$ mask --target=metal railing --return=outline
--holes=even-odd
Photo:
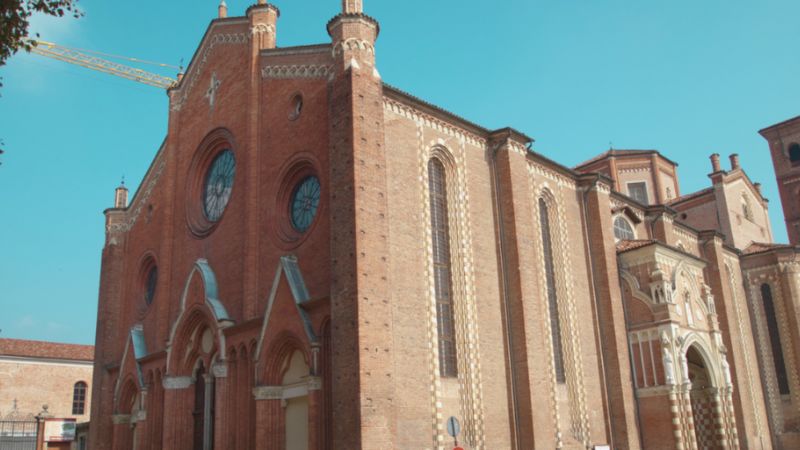
[[[36,450],[37,433],[38,425],[36,420],[0,420],[0,450]]]

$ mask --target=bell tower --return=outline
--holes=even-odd
[[[379,33],[379,22],[363,13],[362,0],[342,0],[342,12],[328,22],[327,28],[332,41],[334,65],[330,102],[330,182],[332,187],[330,202],[332,237],[331,245],[332,271],[331,302],[333,353],[332,358],[334,411],[350,411],[337,417],[333,434],[333,448],[396,448],[394,363],[392,311],[389,286],[389,269],[387,177],[384,136],[383,85],[375,65],[375,42]]]
[[[789,243],[793,245],[800,245],[800,116],[794,118],[758,131],[766,139],[769,145],[785,218]]]

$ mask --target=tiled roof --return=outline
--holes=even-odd
[[[83,361],[94,361],[94,346],[88,345],[81,345],[51,342],[13,339],[0,339],[0,356],[8,356],[25,357],[57,359]]]
[[[788,248],[793,248],[793,246],[786,244],[769,243],[765,243],[753,242],[752,244],[743,250],[743,253],[747,255],[752,254],[763,252],[775,249]]]
[[[669,200],[666,204],[668,205],[672,205],[698,197],[713,191],[713,187],[709,187],[704,189],[688,194]]]
[[[650,245],[657,241],[650,239],[645,240],[622,240],[618,242],[616,247],[618,253],[636,249]]]
[[[579,164],[573,167],[574,171],[580,168],[590,164],[604,159],[608,157],[615,156],[619,157],[656,154],[665,160],[677,166],[675,162],[663,156],[656,150],[637,150],[633,149],[629,150],[616,149],[612,149],[605,152]]]

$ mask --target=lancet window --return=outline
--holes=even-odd
[[[560,321],[559,317],[555,275],[553,257],[550,223],[549,209],[545,199],[539,199],[540,222],[542,235],[542,242],[546,281],[547,295],[553,352],[554,364],[557,383],[564,383],[566,380],[565,373]]]
[[[446,187],[446,175],[444,165],[438,159],[434,158],[429,161],[428,166],[432,239],[433,272],[435,289],[439,354],[440,375],[444,377],[456,377],[458,372],[457,365],[454,312],[451,268],[450,235],[448,217],[448,207]]]
[[[787,372],[785,363],[775,309],[770,284],[764,283],[761,287],[761,293],[770,341],[774,366],[780,394],[785,395],[790,394]]]

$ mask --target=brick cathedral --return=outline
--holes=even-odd
[[[330,43],[276,48],[279,8],[260,0],[241,17],[229,17],[223,1],[184,75],[170,91],[168,133],[130,204],[124,186],[117,189],[114,208],[107,209],[99,303],[90,446],[97,450],[358,449],[449,449],[448,418],[460,421],[459,443],[466,449],[800,449],[800,247],[774,244],[765,199],[732,154],[724,169],[717,154],[711,156],[710,188],[682,194],[675,163],[654,150],[611,150],[572,169],[537,154],[531,138],[514,129],[489,130],[383,83],[374,56],[379,22],[363,13],[361,0],[343,0],[341,13],[327,23]],[[790,123],[762,130],[780,170],[800,172],[800,125]],[[789,194],[793,221],[800,222],[796,195]]]

